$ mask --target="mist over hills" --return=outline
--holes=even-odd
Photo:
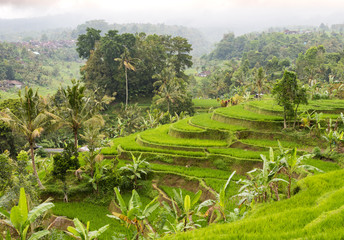
[[[187,38],[193,47],[192,55],[199,56],[209,53],[212,49],[213,44],[221,39],[222,35],[220,31],[216,34],[218,37],[214,40],[214,34],[210,34],[208,39],[207,35],[197,29],[183,26],[145,23],[132,23],[120,24],[116,23],[110,24],[103,20],[97,20],[85,21],[83,17],[64,15],[59,15],[57,16],[43,17],[23,19],[0,19],[0,41],[16,42],[21,41],[36,40],[40,40],[44,34],[48,40],[77,39],[78,35],[86,32],[86,28],[90,27],[102,30],[102,34],[114,29],[119,31],[119,33],[133,33],[144,32],[148,34],[152,34],[180,36]]]

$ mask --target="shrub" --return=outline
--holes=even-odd
[[[48,155],[44,148],[42,147],[39,148],[35,151],[37,155],[43,158],[47,157]]]
[[[224,170],[228,170],[228,166],[224,160],[220,159],[215,159],[217,160],[214,160],[213,164],[217,169]]]
[[[314,157],[318,158],[322,157],[321,149],[318,147],[314,147],[313,151],[312,152],[314,155]]]

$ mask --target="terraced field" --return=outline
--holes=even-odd
[[[170,182],[170,187],[175,186],[171,181],[165,179],[167,175],[175,181],[182,179],[186,181],[197,181],[200,188],[207,189],[214,194],[214,190],[218,191],[233,170],[237,170],[238,178],[253,168],[261,166],[261,154],[267,155],[269,147],[278,148],[278,139],[284,148],[296,147],[301,150],[310,152],[316,146],[325,147],[323,143],[302,135],[295,136],[282,133],[283,122],[281,108],[269,100],[265,101],[252,101],[245,104],[224,108],[217,108],[211,113],[204,113],[153,129],[125,137],[114,139],[111,147],[102,149],[102,153],[110,157],[117,156],[124,161],[131,159],[131,153],[138,155],[142,154],[142,157],[151,162],[151,167],[160,177],[158,183],[168,189],[168,182]],[[338,111],[344,107],[344,100],[332,105],[331,101],[312,101],[309,106],[302,106],[301,109],[315,109],[326,112],[325,116],[339,116]],[[311,164],[317,167],[333,170],[339,168],[332,162],[326,162],[314,159]]]
[[[344,170],[339,170],[328,173],[321,174],[303,179],[298,184],[300,192],[291,198],[287,200],[263,204],[254,208],[250,214],[242,220],[231,223],[212,225],[208,227],[193,231],[168,237],[166,239],[260,239],[342,239],[344,235],[343,221],[344,211]]]

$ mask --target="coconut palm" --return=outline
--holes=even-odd
[[[266,83],[267,81],[265,73],[262,67],[260,67],[257,72],[255,78],[255,82],[254,84],[257,89],[258,99],[259,101],[262,92],[265,87],[266,89]]]
[[[97,118],[93,117],[85,122],[84,125],[86,126],[85,129],[84,134],[80,134],[81,138],[85,140],[87,144],[87,147],[89,150],[85,155],[86,164],[88,165],[90,169],[90,174],[92,178],[94,173],[96,162],[96,158],[97,156],[100,152],[101,141],[103,140],[105,136],[101,134],[100,135],[100,130],[105,124],[104,120],[101,118]]]
[[[55,122],[58,127],[66,126],[72,130],[74,137],[74,144],[77,149],[78,143],[78,134],[84,123],[92,118],[93,118],[93,121],[103,122],[103,119],[101,115],[97,114],[102,107],[103,101],[99,102],[90,96],[86,96],[85,87],[81,85],[80,81],[72,80],[72,87],[68,86],[66,89],[60,88],[62,94],[63,100],[62,105],[60,105],[58,109],[51,110],[50,112],[46,112],[46,114],[53,118]]]
[[[35,143],[35,139],[40,136],[44,129],[43,127],[48,123],[48,117],[43,111],[43,103],[38,95],[37,90],[34,94],[32,88],[25,87],[24,97],[19,90],[20,103],[20,107],[17,114],[15,114],[10,110],[6,108],[4,112],[0,112],[1,116],[0,120],[6,122],[13,130],[25,135],[30,149],[33,171],[35,177],[36,177],[39,187],[43,189],[44,187],[41,182],[38,175],[35,160],[34,151]]]
[[[126,103],[125,105],[127,109],[128,103],[128,73],[127,75],[128,70],[135,71],[137,70],[133,64],[136,61],[140,59],[135,58],[131,58],[130,53],[127,47],[126,48],[125,46],[124,51],[120,56],[119,58],[115,58],[114,61],[116,61],[120,62],[120,64],[119,68],[124,68],[125,73],[126,85]]]
[[[171,67],[170,67],[163,69],[161,73],[155,75],[152,77],[158,80],[152,85],[157,88],[157,93],[158,99],[157,97],[156,104],[159,105],[165,103],[167,104],[167,111],[170,112],[170,105],[174,103],[174,102],[178,100],[183,101],[183,99],[187,97],[182,88],[183,80],[176,77]]]
[[[18,205],[13,207],[10,212],[8,212],[0,206],[0,215],[4,217],[7,220],[1,220],[1,224],[5,224],[15,230],[18,235],[20,240],[35,240],[40,238],[50,233],[48,230],[44,230],[33,233],[28,239],[28,231],[32,223],[40,216],[45,212],[51,208],[55,206],[53,203],[46,202],[39,205],[35,207],[29,212],[28,209],[27,201],[24,188],[20,188],[20,195]]]

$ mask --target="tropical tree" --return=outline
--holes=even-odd
[[[92,185],[97,194],[99,193],[99,185],[100,181],[105,180],[110,177],[108,176],[110,175],[105,174],[109,169],[111,166],[111,164],[107,161],[103,161],[103,159],[102,155],[98,155],[96,159],[95,160],[94,168],[94,172],[89,181]]]
[[[20,195],[18,205],[13,207],[10,212],[8,212],[0,206],[0,215],[4,217],[7,220],[1,220],[1,224],[4,224],[14,229],[19,236],[21,240],[35,240],[45,236],[50,233],[48,230],[44,230],[33,233],[29,238],[28,235],[28,231],[32,223],[40,216],[45,212],[51,208],[55,205],[52,203],[46,202],[39,205],[35,207],[30,211],[28,211],[28,206],[24,188],[20,188]],[[35,229],[31,229],[32,231]]]
[[[157,105],[163,104],[167,103],[167,111],[170,112],[170,110],[171,104],[176,103],[174,102],[179,101],[183,102],[187,97],[187,93],[186,95],[185,90],[183,87],[184,82],[183,79],[179,78],[176,77],[176,73],[174,72],[172,67],[168,67],[168,68],[163,69],[161,73],[153,76],[158,81],[154,82],[153,86],[157,88],[156,93],[157,93],[155,97],[153,99]]]
[[[122,212],[112,212],[112,215],[107,216],[123,222],[127,228],[127,235],[131,239],[135,239],[133,238],[139,239],[139,235],[145,236],[148,228],[148,232],[155,232],[154,228],[151,225],[148,220],[148,218],[159,206],[158,197],[154,198],[151,202],[144,206],[141,200],[139,195],[134,188],[133,192],[132,190],[132,195],[130,199],[128,204],[126,204],[121,195],[118,188],[114,188],[116,196],[118,203],[114,202],[117,207]],[[134,235],[132,230],[132,226],[134,229]]]
[[[60,91],[62,94],[62,99],[63,99],[61,104],[56,103],[58,109],[51,110],[50,112],[46,112],[46,114],[53,118],[55,122],[58,127],[66,126],[72,130],[74,137],[74,144],[77,149],[78,143],[78,137],[79,129],[82,128],[84,123],[94,117],[93,121],[97,121],[102,122],[102,116],[98,114],[98,111],[102,109],[104,101],[106,103],[114,99],[104,96],[102,100],[98,101],[92,96],[86,94],[84,85],[83,87],[79,81],[72,80],[72,86],[69,86],[65,89],[60,87]],[[51,113],[56,111],[56,114]]]
[[[297,79],[295,72],[291,72],[286,70],[282,78],[275,85],[272,92],[277,103],[279,105],[283,107],[284,124],[284,128],[287,128],[287,117],[295,117],[294,126],[295,127],[296,122],[297,110],[300,104],[308,104],[307,98],[307,94],[305,89],[301,87]]]
[[[127,109],[128,103],[128,94],[129,96],[128,89],[128,75],[127,71],[129,70],[136,71],[136,69],[133,64],[136,61],[140,59],[136,58],[131,58],[130,53],[127,47],[124,47],[124,51],[121,55],[120,58],[115,58],[114,61],[116,61],[120,62],[119,68],[124,68],[126,83],[126,101],[125,105]]]
[[[88,150],[89,150],[86,154],[86,163],[90,169],[91,178],[92,177],[93,177],[96,161],[95,161],[97,156],[100,152],[101,141],[106,137],[102,134],[100,134],[100,130],[105,124],[105,120],[104,122],[103,118],[94,117],[84,122],[85,127],[84,134],[80,134],[81,138],[85,140],[86,141]]]
[[[82,224],[78,218],[74,218],[73,220],[75,227],[69,226],[67,228],[68,232],[67,233],[77,239],[86,240],[91,240],[95,239],[101,235],[108,229],[110,225],[109,224],[104,226],[97,230],[91,231],[89,231],[90,222],[89,221],[87,222],[86,227]]]
[[[35,139],[40,136],[44,129],[43,127],[48,123],[48,117],[43,111],[43,103],[38,95],[37,90],[34,94],[32,88],[25,87],[24,97],[21,95],[21,91],[19,91],[20,107],[17,114],[15,114],[10,110],[6,108],[4,112],[0,112],[1,116],[0,120],[6,122],[13,130],[25,135],[30,149],[33,171],[35,177],[36,177],[39,187],[43,189],[44,187],[41,182],[38,175],[35,160],[34,151],[35,143]]]
[[[13,166],[12,161],[9,156],[9,152],[7,151],[1,154],[0,155],[0,194],[2,197],[5,191],[11,184],[13,179],[12,178],[12,174]]]
[[[137,187],[137,179],[141,179],[142,178],[142,174],[145,175],[147,175],[148,171],[150,171],[149,167],[149,163],[143,159],[141,159],[142,155],[141,153],[138,158],[133,153],[130,152],[132,157],[132,163],[128,164],[125,166],[120,168],[119,170],[125,172],[129,173],[128,176],[133,182],[135,190]]]
[[[102,30],[97,30],[93,28],[87,28],[86,30],[86,34],[80,34],[78,37],[76,45],[77,46],[76,50],[78,53],[80,58],[87,59],[90,57],[91,53],[95,48],[97,41],[99,41],[101,37],[100,33],[101,31]]]
[[[266,86],[266,76],[263,68],[261,67],[260,67],[257,72],[255,76],[255,86],[257,90],[258,97],[258,101],[260,99],[261,95],[261,94],[263,90]]]

